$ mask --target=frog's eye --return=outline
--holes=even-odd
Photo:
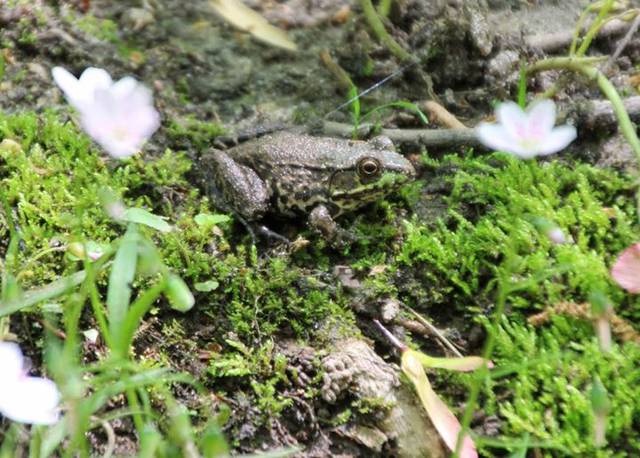
[[[360,160],[357,164],[357,172],[361,178],[370,178],[378,176],[381,172],[381,163],[376,159],[367,157]]]

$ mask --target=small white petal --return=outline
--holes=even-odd
[[[535,154],[529,150],[522,147],[519,143],[519,141],[512,136],[503,125],[495,124],[481,123],[475,130],[477,138],[481,143],[489,148],[499,151],[507,152],[515,155],[521,158],[529,158],[535,156]]]
[[[137,105],[152,104],[153,100],[151,91],[132,77],[125,77],[113,84],[110,91],[113,98],[121,101],[125,101]]]
[[[502,125],[511,136],[516,139],[525,137],[528,126],[528,117],[527,115],[518,104],[508,101],[509,102],[504,102],[498,105],[496,109],[496,116],[498,123]]]
[[[152,92],[132,77],[125,77],[114,83],[105,69],[89,68],[84,71],[79,80],[62,68],[56,67],[53,72],[56,80],[65,93],[68,100],[80,113],[80,121],[83,128],[90,137],[111,155],[117,158],[125,158],[137,153],[150,136],[156,131],[160,124],[160,116],[153,104]]]
[[[60,415],[58,406],[60,399],[60,394],[54,382],[46,378],[32,377],[24,377],[12,387],[8,391],[7,395],[2,397],[0,404],[0,414],[14,421],[23,423],[36,424],[52,424],[57,422]]]
[[[95,91],[101,89],[108,89],[112,82],[111,78],[105,70],[91,67],[84,71],[79,79],[77,79],[65,69],[61,67],[54,67],[52,70],[52,75],[56,83],[64,93],[66,98],[71,105],[79,111],[82,111],[89,108],[94,100]]]
[[[482,122],[475,129],[476,136],[481,143],[487,147],[495,150],[504,151],[512,146],[514,142],[513,138],[501,124],[491,124]]]
[[[52,69],[52,75],[55,82],[59,87],[65,94],[72,94],[78,91],[79,87],[78,79],[65,69],[59,66]]]
[[[533,103],[527,110],[528,122],[528,132],[530,138],[542,138],[548,134],[552,129],[555,123],[556,115],[556,107],[554,102],[549,99],[545,99]]]
[[[79,110],[83,107],[90,104],[93,96],[91,92],[84,89],[77,79],[65,69],[61,67],[56,67],[52,69],[52,75],[56,83],[64,94],[68,102],[75,108]]]
[[[108,89],[112,85],[112,81],[111,77],[108,72],[101,68],[89,67],[82,73],[79,79],[80,84],[85,88],[93,90]]]
[[[0,342],[0,398],[1,396],[5,386],[14,383],[23,375],[23,355],[18,345],[10,342]]]
[[[569,145],[578,136],[575,127],[568,125],[564,125],[553,128],[550,133],[546,135],[538,147],[538,154],[543,155],[553,154],[560,151]]]

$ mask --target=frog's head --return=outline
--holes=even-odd
[[[401,155],[397,153],[390,139],[386,137],[380,136],[366,142],[359,142],[359,147],[353,149],[346,166],[334,172],[329,182],[329,195],[331,200],[342,212],[357,208],[361,206],[379,199],[398,188],[403,184],[415,178],[416,172],[411,163]]]

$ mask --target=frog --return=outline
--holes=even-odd
[[[366,141],[313,136],[308,134],[280,131],[251,140],[225,150],[213,149],[205,158],[215,188],[235,213],[248,222],[258,222],[268,214],[290,218],[305,218],[311,227],[322,234],[330,242],[343,242],[351,236],[336,223],[335,219],[346,213],[354,211],[385,196],[416,177],[416,172],[411,162],[397,152],[389,137],[378,136]]]

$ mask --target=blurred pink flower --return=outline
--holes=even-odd
[[[632,293],[640,293],[640,243],[636,243],[624,250],[618,257],[611,270],[611,276],[617,284],[626,290]]]
[[[107,151],[112,156],[120,159],[129,157],[138,152],[144,143],[159,127],[160,117],[153,104],[151,91],[132,77],[125,77],[114,83],[106,70],[95,68],[87,68],[78,79],[62,67],[55,67],[52,71],[53,78],[64,93],[68,101],[79,112],[81,125],[88,135]]]
[[[478,140],[487,147],[513,154],[523,159],[528,159],[536,156],[556,153],[570,144],[577,136],[575,127],[568,125],[554,127],[556,116],[555,102],[547,99],[532,104],[525,112],[520,106],[513,102],[504,102],[497,107],[496,112],[497,124],[482,123],[475,129]]]
[[[59,411],[58,407],[60,395],[55,383],[49,379],[28,376],[24,364],[24,360],[21,350],[16,344],[7,342],[0,342],[0,385],[0,414],[16,422],[35,424],[55,424],[59,418]]]

